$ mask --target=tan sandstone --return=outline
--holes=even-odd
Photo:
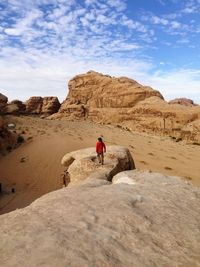
[[[26,101],[26,113],[29,114],[43,114],[50,115],[57,112],[59,110],[60,106],[60,105],[59,101],[57,97],[45,97],[43,98],[38,96],[38,97],[35,96]]]
[[[67,166],[68,175],[67,173],[68,182],[73,183],[78,183],[86,179],[98,179],[111,180],[115,174],[124,170],[128,170],[135,169],[135,165],[131,155],[128,149],[120,146],[108,146],[107,151],[104,156],[104,165],[99,164],[95,150],[95,148],[90,148],[79,150],[69,153],[64,156],[62,160],[62,165]]]
[[[71,119],[88,119],[93,121],[107,124],[110,123],[134,131],[134,130],[161,135],[167,135],[179,139],[183,139],[200,142],[200,134],[196,130],[199,126],[194,129],[187,125],[199,125],[198,119],[200,118],[200,106],[187,106],[176,104],[172,105],[166,102],[161,94],[157,91],[147,86],[143,86],[135,81],[125,77],[117,78],[91,71],[87,73],[75,76],[69,83],[69,92],[67,98],[62,104],[57,114],[53,114],[50,118],[61,118],[63,117]]]
[[[117,174],[113,179],[113,183],[104,180],[96,179],[85,180],[84,184],[59,190],[48,194],[37,200],[28,207],[0,216],[0,232],[1,240],[0,245],[1,265],[6,267],[29,266],[35,267],[44,266],[70,266],[77,267],[84,266],[109,267],[114,266],[118,267],[147,266],[191,266],[195,267],[200,266],[200,189],[175,177],[166,176],[161,174],[135,170]]]
[[[185,98],[177,98],[168,102],[170,104],[178,104],[188,106],[196,106],[196,105],[193,100]]]

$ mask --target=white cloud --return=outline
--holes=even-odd
[[[172,21],[171,23],[171,27],[174,29],[178,29],[182,28],[182,24],[176,21]]]
[[[167,100],[173,99],[179,97],[184,97],[192,99],[199,103],[200,103],[200,70],[186,69],[179,69],[175,70],[172,70],[168,72],[163,73],[161,72],[157,72],[150,76],[145,77],[146,81],[159,90],[164,96]]]
[[[159,18],[158,16],[152,16],[152,18],[151,19],[154,24],[160,24],[165,26],[169,24],[169,21],[168,20],[163,18]]]
[[[21,35],[31,27],[35,20],[43,15],[43,13],[41,11],[37,10],[33,10],[26,14],[27,15],[23,18],[18,20],[18,22],[11,28],[6,28],[5,31],[6,34],[11,35],[17,36]]]
[[[193,88],[193,97],[199,99],[198,85],[199,79],[191,70],[180,70],[164,73],[151,71],[155,68],[152,58],[144,54],[145,48],[156,49],[157,29],[161,29],[165,33],[173,35],[179,35],[177,39],[179,45],[187,43],[190,45],[189,40],[185,35],[180,39],[180,34],[185,34],[190,31],[197,32],[199,27],[194,28],[194,24],[187,26],[177,19],[186,14],[182,12],[180,16],[176,13],[163,15],[148,14],[141,19],[129,17],[126,11],[126,0],[111,0],[107,1],[97,0],[87,0],[83,1],[71,0],[37,0],[33,1],[25,0],[2,0],[7,7],[5,10],[1,10],[2,22],[0,26],[0,86],[1,92],[8,95],[10,99],[19,98],[24,100],[33,95],[58,95],[61,100],[65,99],[67,92],[66,82],[75,75],[93,69],[97,71],[115,76],[127,76],[159,89],[167,98],[171,98],[175,94],[181,96],[187,94],[187,90],[182,90],[189,87],[189,83]],[[174,41],[160,40],[168,46],[172,46]],[[192,7],[192,2],[188,5],[183,5],[183,9]],[[164,67],[163,61],[159,58],[160,67]],[[166,3],[162,0],[158,0],[162,4]],[[12,18],[12,22],[8,21],[8,17]]]

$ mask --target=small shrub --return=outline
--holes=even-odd
[[[17,143],[20,144],[24,142],[24,137],[20,135],[19,135],[17,139]]]

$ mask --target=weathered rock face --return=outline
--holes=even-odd
[[[43,114],[47,114],[49,115],[55,113],[59,110],[60,106],[60,103],[57,97],[44,97],[43,100],[41,112]]]
[[[186,106],[197,106],[193,101],[193,100],[185,98],[177,98],[168,102],[170,104],[178,104]]]
[[[17,139],[17,134],[13,132],[8,129],[7,124],[8,123],[4,116],[6,112],[8,106],[7,101],[8,103],[8,98],[2,94],[0,94],[0,153],[4,154],[7,151],[11,149],[15,146]]]
[[[7,126],[7,122],[3,116],[0,116],[0,153],[3,153],[8,150],[14,147],[16,143],[17,138],[17,134],[13,133],[13,132],[8,130]]]
[[[45,98],[39,97],[32,97],[25,103],[26,105],[26,113],[29,114],[44,114],[49,115],[55,113],[59,110],[60,106],[60,105],[59,101],[57,97],[43,97]]]
[[[149,87],[140,85],[136,81],[126,78],[114,78],[94,72],[88,72],[88,73],[76,76],[69,83],[69,93],[66,99],[63,103],[58,113],[51,116],[51,118],[55,118],[66,117],[70,119],[87,119],[98,122],[105,123],[109,123],[120,126],[126,129],[147,132],[160,135],[164,134],[179,139],[183,138],[189,140],[200,142],[200,133],[187,126],[200,118],[200,106],[195,106],[173,105],[167,103],[159,92]]]
[[[47,194],[33,203],[28,207],[1,216],[0,225],[0,232],[1,240],[0,244],[1,266],[7,266],[72,266],[76,267],[85,266],[91,267],[114,266],[118,267],[147,266],[200,266],[200,189],[193,186],[176,177],[168,177],[161,174],[145,172],[135,170],[118,174],[113,180],[113,184],[105,180],[93,179],[85,180],[84,184],[60,190]]]
[[[26,109],[26,106],[22,101],[18,100],[14,100],[9,103],[12,105],[16,105],[18,109],[18,113],[20,114],[24,114]]]
[[[11,114],[15,115],[24,114],[26,109],[26,106],[22,101],[18,100],[14,100],[12,101],[6,105],[5,109],[4,110],[5,114]]]
[[[34,96],[35,97],[32,97],[28,100],[27,100],[25,104],[26,106],[26,113],[31,114],[40,114],[41,112],[43,102],[43,98],[42,97],[38,97]]]
[[[92,116],[93,109],[122,108],[129,108],[133,107],[136,103],[152,96],[156,96],[163,99],[162,95],[158,92],[149,87],[141,85],[135,81],[124,77],[118,78],[113,78],[107,75],[103,75],[96,72],[91,71],[86,74],[79,75],[72,79],[69,83],[69,93],[67,99],[63,103],[60,108],[59,113],[65,113],[65,116],[82,117],[88,117]]]
[[[8,98],[4,95],[0,93],[0,113],[4,112],[3,111],[3,110],[7,104]]]
[[[104,160],[105,164],[101,166],[98,162],[97,156],[94,148],[89,148],[76,151],[69,153],[64,156],[62,160],[62,164],[67,167],[68,174],[67,179],[68,177],[68,182],[73,183],[78,183],[86,179],[98,179],[111,180],[115,174],[124,170],[128,170],[135,169],[135,165],[129,150],[123,147],[119,146],[108,146],[107,151],[104,156]]]

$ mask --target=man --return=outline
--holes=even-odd
[[[96,144],[96,150],[97,156],[99,160],[99,164],[100,162],[103,166],[104,162],[104,153],[106,152],[106,148],[105,144],[100,136],[98,139],[98,142]]]

